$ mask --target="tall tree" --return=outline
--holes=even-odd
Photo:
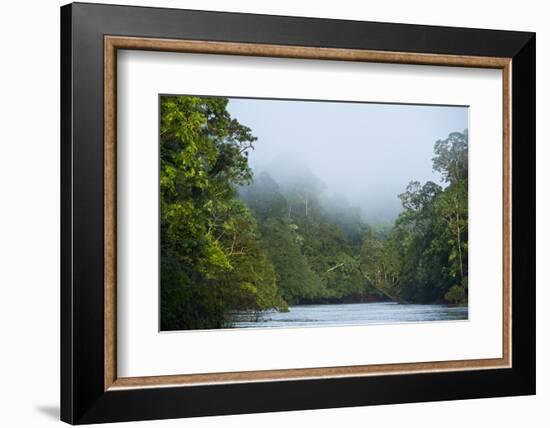
[[[456,132],[449,135],[448,139],[437,141],[435,146],[434,169],[442,173],[444,181],[448,183],[448,187],[438,200],[437,208],[438,218],[441,223],[438,228],[440,234],[451,246],[448,259],[447,273],[453,280],[453,284],[447,293],[445,298],[452,303],[460,303],[466,301],[468,282],[467,276],[468,256],[468,131],[466,130],[462,133]]]
[[[445,301],[455,304],[467,302],[468,266],[467,258],[468,244],[468,133],[452,132],[447,139],[436,141],[434,148],[433,169],[441,174],[444,187],[430,181],[422,184],[416,181],[410,182],[404,193],[399,195],[403,208],[388,238],[381,247],[377,240],[367,235],[364,240],[362,254],[363,268],[368,274],[369,281],[398,300],[427,303],[438,301]],[[387,281],[386,266],[393,266],[391,280]]]
[[[161,285],[161,324],[163,329],[212,328],[225,326],[228,322],[228,313],[237,308],[264,308],[276,306],[282,302],[275,291],[274,274],[258,241],[255,221],[246,207],[236,199],[236,188],[252,181],[252,172],[248,164],[248,151],[253,149],[255,139],[250,130],[231,117],[227,110],[228,99],[185,96],[161,97],[160,147]]]

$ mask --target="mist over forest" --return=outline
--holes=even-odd
[[[359,209],[362,219],[369,222],[392,223],[402,209],[398,196],[411,180],[441,182],[442,175],[432,169],[433,143],[455,131],[461,131],[468,128],[468,109],[463,107],[360,103],[241,99],[229,98],[228,112],[240,122],[252,129],[257,141],[249,154],[249,164],[255,173],[266,172],[281,185],[298,180],[301,175],[314,177],[320,182],[322,202],[337,209],[339,204],[348,204]]]
[[[386,302],[462,306],[468,303],[468,145],[467,108],[452,107],[230,99],[219,97],[169,96],[161,97],[160,153],[161,330],[203,329],[232,327],[240,313],[259,314],[268,311],[288,312],[296,305]]]

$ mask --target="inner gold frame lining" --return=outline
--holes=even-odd
[[[505,368],[511,367],[511,268],[511,183],[511,58],[428,54],[347,49],[222,42],[106,36],[104,40],[104,390],[116,389],[228,383],[291,380],[321,378],[356,377],[360,376]],[[116,191],[117,187],[116,152],[116,117],[117,53],[118,49],[249,56],[404,64],[468,67],[501,69],[503,85],[503,294],[503,347],[502,358],[391,364],[364,365],[333,367],[253,371],[117,378],[116,355],[117,328],[116,319]]]

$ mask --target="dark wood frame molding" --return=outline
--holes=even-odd
[[[62,196],[62,285],[61,319],[62,337],[62,420],[72,423],[85,423],[330,407],[527,394],[535,392],[534,168],[535,142],[535,35],[529,33],[238,14],[83,4],[72,4],[61,8]],[[116,378],[116,50],[127,49],[181,52],[474,67],[502,69],[503,78],[503,357],[498,359],[279,370],[232,373]]]

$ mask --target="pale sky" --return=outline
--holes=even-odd
[[[358,206],[366,220],[393,220],[402,208],[397,195],[404,191],[409,181],[416,180],[423,183],[429,179],[440,184],[440,177],[432,171],[433,146],[436,140],[445,138],[452,132],[468,129],[468,107],[301,101],[241,99],[230,98],[228,109],[231,115],[241,123],[251,128],[258,140],[249,156],[250,163],[255,173],[267,171],[278,181],[282,181],[295,170],[307,168],[325,184],[324,195],[327,199],[342,194],[352,206]]]

